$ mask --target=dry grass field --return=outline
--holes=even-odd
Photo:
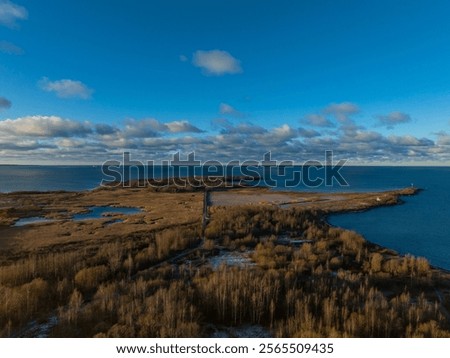
[[[82,241],[97,240],[106,240],[116,237],[126,237],[135,233],[152,231],[170,227],[195,223],[201,220],[203,200],[203,192],[172,193],[164,192],[153,192],[143,188],[119,188],[109,189],[105,188],[89,192],[73,193],[60,192],[17,194],[0,194],[0,232],[0,249],[9,251],[22,252],[53,245],[75,243]],[[124,221],[112,224],[108,224],[109,218],[75,221],[70,220],[72,215],[85,212],[92,206],[139,207],[143,212],[131,215],[114,216]],[[30,216],[40,216],[55,220],[54,222],[40,223],[17,227],[9,227],[18,219]]]

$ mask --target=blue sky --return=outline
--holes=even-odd
[[[355,164],[450,165],[450,4],[446,1],[327,1],[323,0],[297,1],[180,1],[94,0],[88,1],[26,0],[0,0],[0,163],[99,163],[119,156],[125,150],[142,159],[166,159],[176,151],[189,152],[195,150],[200,159],[261,159],[263,153],[271,150],[276,158],[301,162],[307,159],[322,159],[324,150],[333,150],[338,158],[344,158]]]

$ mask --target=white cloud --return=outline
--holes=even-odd
[[[350,102],[343,102],[341,103],[332,103],[327,106],[321,110],[317,113],[310,114],[304,117],[301,121],[304,124],[310,126],[328,128],[336,127],[336,121],[348,129],[356,129],[356,126],[354,122],[351,117],[356,114],[360,111],[359,107],[355,104]]]
[[[230,134],[243,135],[249,135],[262,134],[267,133],[267,129],[250,123],[240,123],[236,125],[233,124],[229,121],[225,119],[218,119],[214,121],[214,124],[222,128],[221,134],[226,135]]]
[[[377,132],[371,131],[355,130],[350,137],[346,137],[345,139],[349,142],[374,142],[382,140],[382,135]]]
[[[182,62],[186,62],[188,61],[188,57],[184,55],[180,55],[179,58],[180,61]]]
[[[273,135],[280,140],[289,140],[293,138],[297,137],[298,133],[297,131],[288,125],[284,124],[281,126],[273,129],[271,134]]]
[[[71,138],[64,138],[57,140],[56,143],[59,147],[70,148],[80,148],[85,147],[86,143],[84,140]]]
[[[299,137],[300,136],[305,138],[309,138],[318,137],[322,135],[317,131],[313,129],[308,129],[300,127],[298,130]]]
[[[301,121],[305,124],[310,126],[323,127],[335,127],[334,123],[329,120],[325,115],[317,114],[309,114]]]
[[[106,124],[96,124],[95,127],[95,131],[100,135],[111,135],[116,133],[120,130],[119,129],[110,125]]]
[[[392,129],[395,125],[405,123],[411,122],[411,118],[408,114],[401,112],[391,112],[390,114],[386,115],[381,115],[377,117],[378,119],[378,125],[382,126],[386,126],[388,129]]]
[[[8,0],[0,0],[0,24],[8,27],[13,28],[17,26],[16,21],[19,20],[24,20],[28,18],[28,13],[26,9],[22,6],[16,4]]]
[[[332,103],[326,107],[324,111],[330,113],[334,114],[339,113],[345,113],[350,114],[359,112],[359,108],[356,104],[349,102],[343,102],[341,103]]]
[[[226,103],[221,103],[219,107],[219,112],[224,115],[227,115],[235,117],[243,117],[243,113],[242,113],[230,105]]]
[[[410,135],[406,135],[402,136],[390,136],[387,138],[388,142],[395,145],[406,146],[431,146],[435,143],[431,140],[426,138],[422,138],[420,139]]]
[[[0,41],[0,52],[1,52],[12,55],[21,55],[25,52],[21,48],[12,43],[5,41],[1,40],[3,41]]]
[[[82,161],[96,163],[116,158],[126,149],[143,159],[169,159],[171,153],[178,151],[185,153],[195,151],[197,157],[202,160],[214,159],[224,161],[236,159],[243,160],[261,160],[264,153],[271,151],[275,159],[292,160],[299,163],[308,160],[322,160],[326,150],[333,150],[336,158],[349,159],[355,163],[396,163],[438,162],[446,164],[450,163],[450,135],[444,131],[433,133],[437,141],[408,135],[389,136],[353,125],[342,125],[333,130],[321,130],[320,132],[310,128],[295,128],[287,124],[280,125],[272,128],[246,122],[236,124],[226,120],[214,121],[220,130],[206,133],[186,120],[163,122],[153,118],[138,120],[130,119],[119,125],[76,121],[55,116],[30,116],[0,121],[0,154],[5,161],[14,161],[14,158],[31,161],[35,158],[50,160],[63,157],[67,162]]]
[[[83,123],[55,116],[42,116],[37,115],[33,116],[28,116],[15,119],[7,119],[0,122],[0,133],[18,136],[39,137],[61,137],[84,136],[92,131],[88,122]]]
[[[160,136],[165,133],[200,133],[203,131],[186,121],[174,121],[165,123],[161,122],[156,119],[152,118],[142,119],[143,120],[127,119],[125,127],[122,132],[123,136],[127,138],[141,138],[156,137]]]
[[[235,112],[236,111],[232,106],[225,103],[221,103],[219,107],[219,110],[221,114],[231,114]]]
[[[163,130],[165,128],[163,124],[155,119],[151,118],[139,120],[132,119],[128,119],[125,124],[125,127],[121,133],[125,138],[136,138],[155,137],[159,135],[159,131]]]
[[[6,98],[2,97],[0,97],[0,110],[4,109],[8,109],[10,108],[12,104],[11,101]]]
[[[344,102],[340,103],[333,103],[327,106],[323,111],[324,113],[334,115],[338,121],[342,123],[346,123],[351,122],[350,117],[351,116],[359,112],[359,107],[355,104],[348,102]]]
[[[436,134],[438,138],[437,143],[438,145],[449,146],[450,144],[450,134],[447,133],[443,131],[440,132]],[[448,148],[445,149],[448,150]]]
[[[199,133],[203,131],[193,125],[187,121],[183,120],[184,121],[175,121],[166,123],[165,125],[170,133],[189,133],[187,132],[195,133]]]
[[[206,75],[221,76],[227,74],[237,74],[243,72],[243,71],[240,65],[240,61],[233,57],[232,55],[225,51],[217,50],[205,51],[199,50],[194,53],[192,63],[193,61],[194,66],[201,68]]]
[[[58,80],[54,81],[50,81],[48,78],[44,77],[39,81],[39,85],[44,91],[51,92],[55,92],[58,97],[63,98],[75,98],[88,99],[92,97],[93,90],[89,88],[83,83],[79,81],[67,79]]]
[[[43,150],[54,149],[58,147],[53,144],[46,143],[35,140],[26,140],[18,138],[13,142],[0,139],[0,152],[8,151],[9,155],[12,151],[19,152],[30,151]]]

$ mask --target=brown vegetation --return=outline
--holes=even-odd
[[[297,207],[285,210],[272,206],[253,206],[215,207],[210,209],[211,219],[205,231],[206,240],[201,242],[201,206],[197,217],[176,225],[161,226],[107,236],[99,240],[86,240],[69,244],[45,245],[39,249],[8,256],[5,252],[0,270],[0,336],[28,336],[30,324],[38,325],[55,316],[55,323],[49,327],[47,334],[54,337],[202,337],[210,335],[216,326],[263,325],[273,336],[284,337],[450,337],[450,329],[447,315],[450,281],[446,273],[432,268],[425,259],[399,255],[367,242],[357,233],[329,226],[323,220],[323,212]],[[221,265],[217,270],[208,265],[207,257],[219,253],[218,249],[250,252],[255,265],[245,267]],[[158,200],[157,195],[191,195],[187,194],[154,193],[151,198]],[[167,211],[158,215],[170,215],[171,211]],[[297,243],[289,244],[289,239],[295,239]]]

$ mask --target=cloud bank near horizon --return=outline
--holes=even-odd
[[[383,163],[448,163],[450,159],[450,134],[444,131],[425,137],[385,134],[359,125],[355,117],[360,115],[360,109],[355,105],[348,103],[329,105],[317,113],[313,113],[300,120],[298,126],[280,124],[267,128],[249,121],[220,119],[213,122],[209,128],[199,128],[187,120],[179,120],[163,122],[154,118],[136,119],[127,119],[120,125],[75,120],[56,116],[43,116],[39,115],[0,120],[0,155],[7,161],[12,162],[26,158],[29,163],[52,161],[100,164],[106,160],[119,158],[124,151],[130,151],[134,157],[144,160],[168,160],[174,152],[188,153],[195,151],[197,158],[204,160],[218,160],[224,162],[232,160],[261,160],[264,153],[271,151],[276,160],[290,160],[299,163],[309,160],[321,160],[326,150],[333,150],[336,159],[348,159],[351,163],[360,164]],[[399,112],[395,112],[377,117],[374,127],[382,120],[384,126],[400,124],[409,121],[409,115]],[[226,106],[221,106],[224,112],[232,117],[234,108]]]

